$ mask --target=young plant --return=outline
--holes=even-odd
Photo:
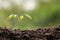
[[[15,25],[16,27],[16,23],[18,27],[19,26],[22,20],[26,17],[31,20],[32,20],[32,17],[30,15],[26,14],[19,16],[16,14],[12,14],[8,16],[9,21],[11,22],[14,27]],[[17,18],[17,22],[14,22],[14,25],[13,24],[12,22],[15,21]],[[15,19],[14,20],[14,18],[15,18]],[[13,21],[12,20],[13,18]]]

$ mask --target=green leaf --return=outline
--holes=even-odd
[[[24,17],[25,16],[20,16],[20,20],[22,20]]]
[[[13,14],[12,14],[7,17],[10,19],[15,15]]]
[[[18,16],[16,15],[14,15],[14,18]]]
[[[32,17],[30,15],[26,14],[25,15],[25,16],[32,20]]]

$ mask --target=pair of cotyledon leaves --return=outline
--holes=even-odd
[[[25,16],[29,18],[31,21],[32,19],[32,17],[30,16],[31,15],[25,14],[19,17],[19,18],[21,21],[24,17]],[[15,18],[19,16],[15,14],[12,14],[8,16],[9,20],[11,20],[11,18]]]

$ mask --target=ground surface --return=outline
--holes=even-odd
[[[60,40],[60,26],[53,28],[41,28],[34,30],[18,30],[20,29],[16,30],[8,29],[4,28],[0,28],[0,40]]]

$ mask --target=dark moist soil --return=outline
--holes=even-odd
[[[25,31],[21,30],[17,30],[19,29],[15,30],[4,28],[0,28],[0,40],[60,40],[60,26],[53,28],[41,28],[34,30],[23,30]]]

